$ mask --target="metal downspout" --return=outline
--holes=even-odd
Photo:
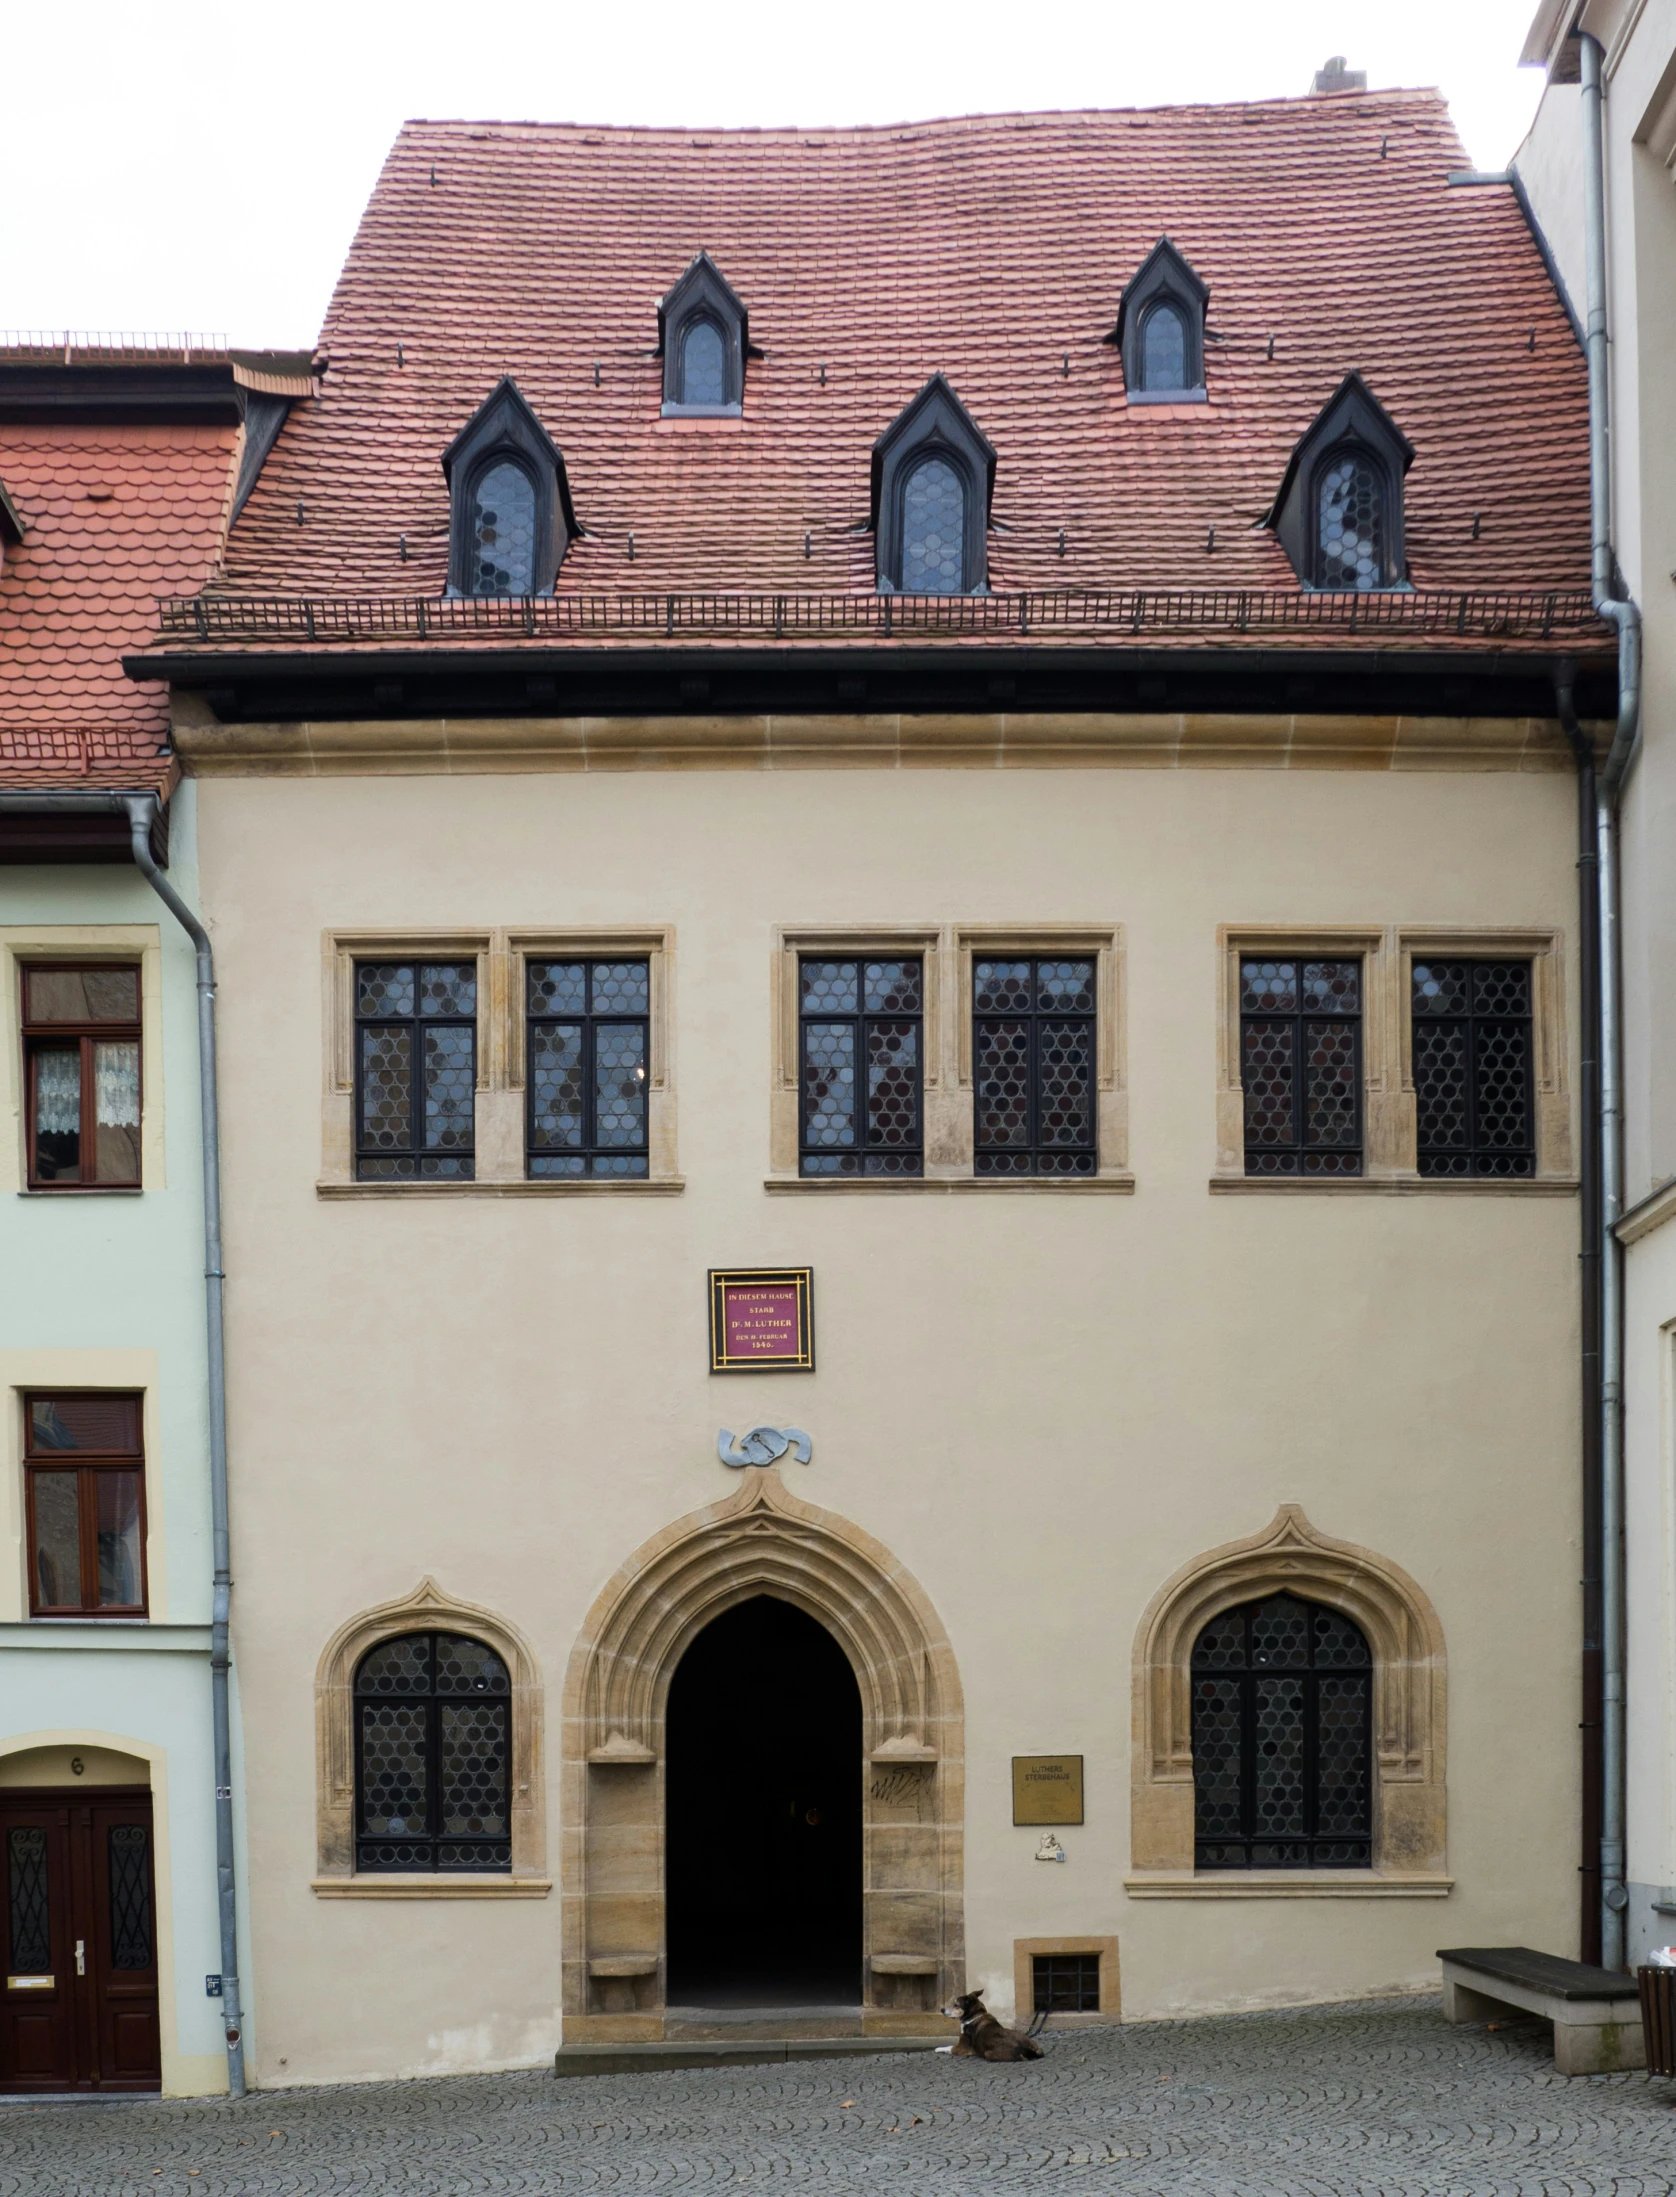
[[[1565,660],[1553,670],[1556,713],[1571,746],[1577,772],[1580,1167],[1580,1273],[1582,1590],[1580,1903],[1579,1954],[1584,1961],[1598,1963],[1601,1954],[1602,1630],[1601,1467],[1602,1463],[1602,1211],[1600,1021],[1601,941],[1596,769],[1592,741],[1577,718],[1574,697],[1576,663]]]
[[[213,951],[207,931],[160,870],[150,851],[150,828],[160,805],[154,795],[120,797],[129,820],[133,861],[188,934],[196,951],[203,1173],[206,1321],[213,1560],[211,1668],[217,1875],[223,2015],[230,2096],[246,2095],[237,1938],[232,1800],[229,1633],[231,1580],[228,1503],[222,1246]]]
[[[1619,928],[1617,818],[1620,791],[1635,757],[1640,735],[1640,613],[1634,601],[1620,594],[1611,531],[1610,383],[1602,47],[1586,33],[1580,38],[1583,124],[1591,520],[1591,586],[1595,607],[1618,631],[1619,710],[1612,745],[1600,775],[1596,807],[1600,945],[1601,1347],[1600,1509],[1601,1587],[1601,1789],[1600,1802],[1601,1964],[1616,1970],[1624,1966],[1627,1893],[1625,1839],[1625,1642],[1622,1250],[1614,1230],[1623,1210],[1621,943]]]

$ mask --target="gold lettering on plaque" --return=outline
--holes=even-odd
[[[1084,1821],[1083,1758],[1079,1756],[1012,1757],[1013,1795],[1013,1822],[1017,1825],[1079,1825]]]

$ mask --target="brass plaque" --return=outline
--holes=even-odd
[[[1079,1756],[1012,1757],[1013,1795],[1013,1821],[1015,1825],[1081,1825],[1084,1820],[1083,1783],[1083,1758]]]

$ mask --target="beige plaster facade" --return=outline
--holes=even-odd
[[[1019,727],[1011,766],[904,719],[885,748],[834,768],[830,726],[776,770],[739,724],[643,726],[641,752],[582,768],[560,727],[516,726],[523,762],[392,722],[352,752],[349,728],[180,727],[197,786],[221,989],[236,1575],[258,2080],[274,2084],[536,2064],[561,2040],[662,2034],[662,1721],[671,1671],[709,1617],[756,1591],[789,1599],[835,1634],[858,1677],[865,1731],[867,2028],[926,2027],[939,1994],[968,1983],[1009,2012],[1032,1950],[1097,1954],[1128,2019],[1427,1987],[1439,1942],[1571,1944],[1575,1927],[1577,1602],[1574,786],[1545,727],[1424,727],[1404,768],[1389,724],[1294,742],[1289,720],[1243,720],[1193,753],[1117,722]],[[353,1187],[343,1147],[344,942],[460,940],[513,973],[519,939],[654,939],[662,970],[652,1056],[663,1077],[654,1185],[522,1186],[505,1128],[488,1181]],[[1182,1706],[1194,1618],[1281,1580],[1357,1615],[1375,1649],[1379,1832],[1374,1868],[1268,1880],[1193,1875]],[[362,1899],[346,1831],[347,1676],[360,1649],[430,1612],[497,1645],[514,1679],[514,1867],[476,1897],[418,1878]],[[1367,1049],[1371,1172],[1357,1183],[1248,1185],[1229,1168],[1226,1027],[1229,941],[1342,938],[1382,960],[1387,1036]],[[917,938],[941,983],[926,1182],[802,1184],[787,1127],[787,952]],[[1082,1182],[993,1182],[972,1176],[963,951],[1063,938],[1102,954],[1101,1173]],[[1397,972],[1419,938],[1539,960],[1540,1180],[1453,1187],[1415,1173]],[[771,1378],[706,1371],[706,1270],[796,1264],[814,1269],[818,1371]],[[1012,1755],[1080,1753],[1086,1821],[1058,1831],[1066,1862],[1042,1867],[1039,1831],[1011,1823]],[[479,1120],[521,1118],[511,973],[487,987]],[[807,1429],[813,1462],[729,1471],[716,1434],[768,1421]]]

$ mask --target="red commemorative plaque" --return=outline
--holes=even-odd
[[[814,1363],[811,1268],[750,1270],[712,1270],[709,1275],[711,1371],[813,1371]]]

